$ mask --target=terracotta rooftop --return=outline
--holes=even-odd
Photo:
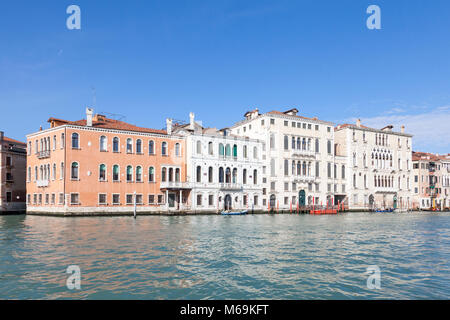
[[[351,124],[345,123],[347,124],[342,124],[337,126],[336,128],[335,126],[335,130],[337,130],[348,127],[357,127],[357,125],[355,124]],[[365,126],[361,124],[360,127],[366,129],[376,130],[380,130],[381,129],[377,129]]]
[[[417,152],[413,151],[412,154],[412,160],[414,161],[423,160],[438,161],[447,156],[441,156],[436,154],[423,152]]]
[[[10,138],[4,136],[3,139],[3,141],[10,143],[18,144],[26,146],[26,144],[27,143],[23,142]]]
[[[314,120],[316,121],[319,119],[315,117],[314,118],[310,118],[302,116],[296,115],[289,115],[300,119],[310,120]],[[266,114],[286,115],[288,113],[286,112],[282,112],[274,110],[275,111],[271,111]],[[295,110],[293,109],[289,110],[287,111],[290,111]]]
[[[167,130],[160,130],[156,129],[139,127],[125,122],[113,119],[108,118],[100,115],[96,115],[93,117],[92,126],[94,128],[111,129],[137,132],[148,133],[163,134],[167,134]],[[69,125],[82,126],[86,126],[86,120],[70,121],[59,119],[51,117],[48,120],[52,127],[68,124]]]

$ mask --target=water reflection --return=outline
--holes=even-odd
[[[351,213],[340,216],[256,215],[229,217],[216,216],[140,217],[135,220],[129,217],[116,217],[62,218],[30,216],[12,216],[0,217],[0,249],[2,260],[0,267],[0,299],[34,298],[43,299],[68,298],[108,299],[299,299],[422,298],[448,298],[450,294],[450,248],[450,214],[381,214]],[[378,265],[382,273],[382,289],[377,292],[366,288],[366,268],[370,265]],[[66,289],[66,268],[72,264],[80,266],[82,279],[80,292]]]

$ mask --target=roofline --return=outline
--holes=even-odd
[[[351,124],[349,124],[344,127],[335,126],[335,131],[338,131],[346,129],[355,129],[359,130],[376,132],[386,134],[392,134],[409,137],[413,137],[414,136],[410,134],[393,131],[384,131],[380,129],[378,129],[367,127],[358,127],[357,125]]]

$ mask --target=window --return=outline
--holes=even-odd
[[[226,157],[230,157],[231,155],[231,148],[229,144],[227,144],[225,148],[225,153]]]
[[[176,143],[175,146],[175,154],[177,157],[181,156],[180,144],[178,143]]]
[[[224,154],[224,146],[221,142],[219,145],[219,156],[222,156],[223,158]]]
[[[154,155],[155,154],[155,150],[154,148],[155,144],[153,140],[150,140],[149,143],[149,153],[150,155]]]
[[[243,147],[243,157],[246,158],[248,157],[247,147],[245,144]]]
[[[163,166],[161,173],[161,180],[162,182],[166,182],[166,177],[167,169],[164,167]]]
[[[247,169],[243,169],[243,184],[247,184]]]
[[[342,179],[345,179],[345,165],[342,165],[341,172]]]
[[[167,142],[163,142],[162,145],[162,149],[161,151],[163,156],[167,156]]]
[[[99,194],[98,197],[98,201],[99,205],[106,205],[107,203],[107,195],[103,193],[101,194]]]
[[[79,148],[79,137],[78,133],[73,133],[72,136],[72,148],[77,149]]]
[[[142,168],[141,166],[137,166],[136,169],[136,182],[142,182]]]
[[[201,142],[199,139],[196,143],[196,152],[197,154],[201,154],[202,153],[201,146]]]
[[[142,140],[140,139],[139,138],[136,142],[136,153],[138,154],[142,154]]]
[[[201,206],[202,204],[202,195],[200,194],[198,194],[196,198],[197,198],[197,204],[196,202],[197,206]]]
[[[126,141],[126,147],[127,153],[132,153],[133,151],[133,145],[131,137],[130,139],[129,137]]]
[[[159,204],[163,204],[164,202],[164,195],[158,195],[158,202]]]
[[[136,194],[135,196],[135,200],[137,205],[142,205],[143,203],[143,198],[142,194]]]
[[[209,155],[213,155],[213,144],[214,143],[210,142],[208,144],[208,153]]]
[[[6,192],[6,202],[12,202],[12,193],[10,192]]]
[[[132,166],[127,166],[126,171],[126,178],[127,182],[132,182],[133,176],[133,170]]]
[[[114,165],[113,168],[113,181],[117,182],[117,180],[118,182],[120,177],[120,173],[119,166],[118,165]]]
[[[315,142],[315,152],[317,153],[321,152],[319,150],[319,139],[316,139]]]
[[[332,154],[332,151],[331,142],[329,139],[327,142],[327,150],[328,154]]]
[[[119,151],[119,139],[118,137],[114,137],[113,140],[113,152],[118,153]]]
[[[214,197],[213,195],[209,195],[208,198],[208,204],[209,206],[213,206],[214,204]]]
[[[270,149],[273,150],[275,149],[275,138],[274,134],[271,134],[270,137]]]
[[[148,203],[150,204],[154,204],[155,202],[155,196],[153,195],[148,195]]]
[[[149,182],[154,182],[155,180],[154,171],[155,173],[155,171],[154,167],[150,167],[149,170]]]
[[[220,167],[219,170],[219,183],[223,183],[224,181],[224,171],[223,167]]]
[[[253,173],[253,184],[254,184],[256,185],[258,180],[257,175],[257,170],[255,169]]]
[[[120,204],[120,194],[113,194],[112,197],[113,205],[117,205]]]
[[[237,152],[238,154],[237,150],[237,146],[235,143],[233,146],[233,157],[236,158],[237,158]]]
[[[106,166],[107,165],[101,164],[99,168],[99,180],[102,181],[106,181]]]
[[[288,136],[285,135],[284,138],[284,149],[287,150],[289,149],[289,145]]]
[[[213,167],[209,167],[208,170],[208,181],[209,183],[213,183]]]
[[[71,193],[70,197],[71,201],[71,205],[78,205],[79,203],[79,194],[77,193]]]
[[[106,136],[101,136],[100,139],[100,151],[102,152],[106,152],[107,150],[107,140]]]
[[[71,179],[78,180],[79,178],[79,167],[77,162],[73,162],[71,166]]]
[[[129,205],[134,204],[133,198],[133,194],[127,194],[126,197],[126,204]]]
[[[178,167],[175,171],[175,180],[176,182],[180,182],[180,170]]]
[[[255,146],[253,149],[253,155],[254,159],[258,159],[258,148]]]
[[[61,140],[60,144],[62,150],[63,149],[65,145],[65,136],[63,132],[61,135]]]
[[[201,166],[197,166],[196,171],[196,181],[199,183],[201,183]]]
[[[284,175],[287,176],[289,175],[289,162],[286,158],[284,161]]]

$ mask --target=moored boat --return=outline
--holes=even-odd
[[[221,215],[245,215],[249,212],[246,210],[242,210],[244,211],[234,211],[236,212],[230,211],[223,211],[222,210]]]

